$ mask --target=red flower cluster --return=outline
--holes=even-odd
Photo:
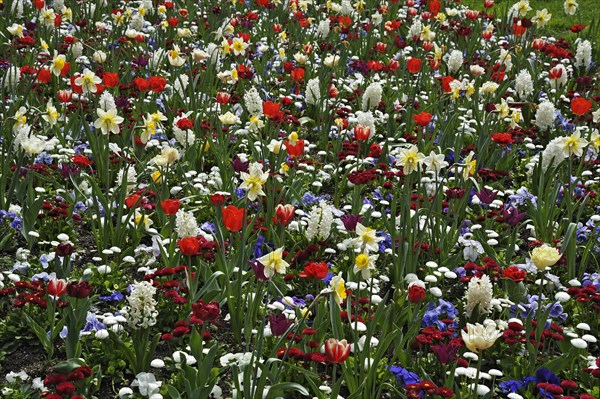
[[[208,322],[215,322],[220,314],[220,307],[218,302],[214,302],[206,303],[204,300],[200,300],[192,305],[192,312],[190,316],[190,321],[195,324],[199,324],[201,325]]]
[[[600,311],[600,293],[595,286],[590,284],[584,287],[570,287],[566,292],[579,303],[592,303],[592,306],[595,311]]]
[[[298,276],[302,278],[309,278],[322,279],[326,277],[329,269],[328,265],[324,262],[309,262],[305,267],[303,272],[299,272]]]
[[[76,394],[77,388],[75,384],[77,382],[83,380],[92,376],[92,369],[87,366],[81,366],[67,374],[62,374],[56,373],[47,375],[44,379],[44,387],[53,387],[54,392],[48,392],[45,396],[46,399],[63,399],[64,395],[68,395],[72,399],[83,399],[84,396]]]
[[[423,391],[432,396],[436,395],[447,398],[451,398],[455,396],[453,392],[450,388],[443,387],[439,387],[431,381],[425,380],[418,383],[406,385],[407,397],[412,398],[421,398],[423,395]]]
[[[510,266],[503,271],[503,277],[511,280],[517,283],[520,282],[524,281],[525,278],[527,274],[525,271],[520,269],[516,266]]]

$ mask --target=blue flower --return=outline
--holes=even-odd
[[[411,384],[417,384],[421,381],[417,374],[406,369],[400,366],[390,366],[389,371],[396,375],[397,380],[400,385],[405,386]]]
[[[560,379],[552,372],[548,369],[544,367],[542,367],[536,371],[535,377],[535,381],[538,383],[545,382],[550,383],[556,385],[560,385]]]
[[[95,314],[90,312],[88,312],[86,319],[86,323],[82,331],[83,332],[97,331],[106,329],[106,328],[103,323],[102,323],[97,319]]]
[[[121,293],[117,291],[116,291],[111,294],[107,296],[101,296],[98,298],[102,301],[107,302],[116,302],[121,301],[124,297],[125,296]]]
[[[200,229],[208,233],[214,234],[216,231],[215,226],[214,224],[207,221],[208,222],[204,222],[200,227]]]

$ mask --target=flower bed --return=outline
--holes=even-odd
[[[4,101],[0,121],[0,331],[1,393],[8,398],[369,398],[599,398],[600,361],[597,341],[600,300],[599,126],[598,57],[592,43],[599,27],[574,0],[564,1],[564,13],[577,16],[568,40],[544,36],[551,13],[532,9],[526,0],[511,4],[482,1],[477,11],[451,0],[333,1],[286,0],[53,2],[17,0],[1,3],[3,48],[0,54],[0,85]]]

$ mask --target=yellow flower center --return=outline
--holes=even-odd
[[[336,288],[336,292],[338,296],[342,299],[346,299],[347,296],[344,282],[340,282],[337,286]]]
[[[233,44],[233,47],[235,51],[242,51],[244,49],[243,46],[243,42],[239,41],[235,41]]]
[[[55,69],[61,70],[64,68],[65,64],[65,60],[62,58],[57,58],[53,61],[53,65]]]
[[[363,254],[359,254],[356,258],[355,260],[355,264],[358,269],[362,270],[368,267],[369,263],[369,259],[367,255]]]

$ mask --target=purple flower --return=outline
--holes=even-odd
[[[269,323],[272,335],[276,337],[281,336],[286,332],[292,323],[292,322],[287,320],[284,314],[280,314],[279,316],[274,316],[272,313],[269,317]]]
[[[475,194],[479,199],[484,204],[488,205],[492,203],[496,197],[498,193],[498,191],[496,191],[490,190],[486,188],[482,188],[479,192]]]
[[[456,345],[440,343],[439,344],[431,346],[431,350],[433,351],[436,356],[438,360],[442,365],[446,365],[453,361],[456,355],[458,348]]]
[[[235,156],[237,157],[233,158],[231,162],[232,166],[236,172],[248,172],[249,165],[249,161],[242,161],[239,157]]]
[[[264,271],[264,266],[262,263],[258,262],[252,262],[251,265],[252,268],[258,281],[263,282],[270,280],[265,276]]]
[[[525,212],[521,213],[519,213],[518,209],[514,207],[511,207],[507,209],[503,209],[503,217],[506,223],[512,226],[516,226],[518,224],[526,217],[526,213]]]
[[[363,220],[363,217],[360,215],[345,215],[341,217],[342,224],[343,223],[346,230],[350,232],[354,232],[356,228],[357,224]]]

